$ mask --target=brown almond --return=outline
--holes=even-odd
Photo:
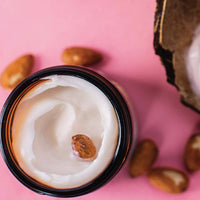
[[[3,88],[4,87],[6,89],[12,89],[28,76],[31,72],[33,67],[34,61],[34,57],[31,55],[26,55],[22,56],[17,59],[5,68],[1,75],[0,82]]]
[[[153,141],[149,139],[144,139],[146,140],[142,140],[136,147],[131,157],[130,161],[129,172],[132,177],[135,177],[146,173],[151,167],[155,161],[158,155],[158,150],[157,146],[154,141]]]
[[[75,155],[82,159],[90,161],[94,160],[96,156],[96,148],[92,140],[87,136],[82,134],[79,134],[72,137],[72,148]]]
[[[187,175],[181,171],[176,169],[165,167],[158,167],[150,170],[148,174],[148,177],[151,183],[156,187],[162,190],[163,191],[170,193],[181,193],[185,191],[188,188],[189,184],[189,179]]]
[[[199,134],[195,134],[191,136],[187,142],[185,149],[184,156],[184,161],[186,169],[191,172],[194,172],[200,169],[200,136]]]
[[[70,65],[74,65],[89,66],[94,64],[102,60],[102,57],[100,53],[96,51],[89,48],[77,47],[72,47],[64,50],[62,56],[62,60],[65,64]]]

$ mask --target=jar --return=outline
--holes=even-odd
[[[56,67],[47,68],[37,72],[27,78],[18,85],[11,93],[7,99],[2,109],[1,116],[1,152],[6,163],[8,167],[14,176],[23,184],[30,189],[38,193],[58,197],[74,197],[89,193],[99,188],[104,185],[114,177],[119,171],[125,162],[127,158],[129,152],[131,148],[132,142],[135,141],[136,135],[133,131],[135,120],[131,114],[131,112],[127,102],[123,96],[124,92],[120,92],[110,81],[98,73],[86,68],[78,66],[54,66]],[[26,174],[23,170],[19,165],[15,157],[14,151],[12,145],[12,125],[14,115],[16,110],[19,103],[26,93],[32,89],[46,77],[50,76],[52,75],[65,75],[78,77],[83,79],[91,83],[101,90],[109,100],[115,110],[118,121],[118,125],[119,135],[116,149],[111,162],[101,174],[88,183],[78,187],[73,188],[59,189],[54,188],[43,184]]]

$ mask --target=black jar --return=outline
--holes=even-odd
[[[15,177],[23,184],[30,189],[38,193],[58,197],[73,197],[82,195],[93,191],[99,188],[105,184],[115,176],[119,171],[125,162],[131,147],[132,143],[135,139],[135,133],[133,133],[133,123],[135,119],[131,116],[131,112],[128,106],[126,101],[123,96],[119,91],[110,81],[99,74],[89,69],[78,66],[57,66],[55,67],[47,68],[37,72],[27,78],[18,85],[11,93],[7,99],[2,109],[1,116],[1,152],[4,159],[8,167]],[[100,175],[90,182],[86,184],[76,188],[64,189],[56,189],[44,185],[35,180],[28,175],[21,169],[14,156],[12,145],[12,122],[15,111],[18,104],[25,94],[39,82],[44,78],[51,75],[66,75],[75,76],[86,80],[94,85],[102,91],[107,97],[110,101],[114,108],[118,119],[119,131],[119,137],[117,147],[115,153],[111,162],[107,167]]]

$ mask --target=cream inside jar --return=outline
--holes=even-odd
[[[101,90],[86,80],[74,76],[60,75],[53,75],[44,78],[47,80],[32,88],[22,99],[17,108],[13,119],[12,134],[12,145],[15,157],[21,168],[30,176],[39,182],[54,188],[62,189],[65,188],[74,188],[88,183],[102,173],[112,160],[115,152],[119,135],[118,120],[114,109],[111,103]],[[71,144],[72,137],[77,134],[84,134],[91,138],[96,148],[97,152],[96,158],[92,161],[86,161],[78,158],[74,155]]]

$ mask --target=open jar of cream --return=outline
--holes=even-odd
[[[30,189],[39,193],[59,197],[72,197],[82,195],[93,191],[105,184],[118,172],[124,163],[128,155],[132,142],[135,138],[133,132],[133,124],[130,112],[125,99],[116,87],[108,80],[94,71],[77,66],[59,66],[42,70],[32,75],[26,79],[15,88],[10,95],[4,105],[1,114],[1,151],[7,166],[17,179]]]

